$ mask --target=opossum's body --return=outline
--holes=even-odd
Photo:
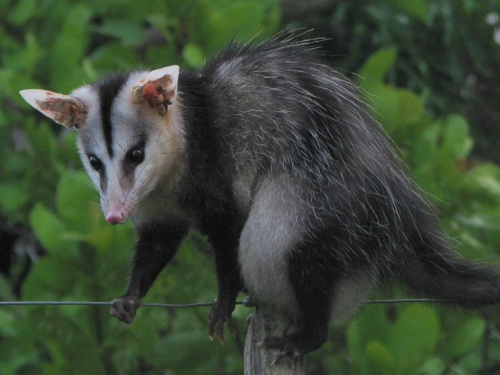
[[[218,299],[210,315],[210,334],[221,336],[224,322],[234,331],[231,316],[237,292],[244,287],[257,301],[288,313],[297,321],[297,330],[283,338],[269,338],[263,342],[297,356],[317,348],[325,341],[328,322],[349,316],[373,286],[388,276],[397,275],[417,291],[467,306],[478,306],[500,301],[500,286],[496,277],[459,259],[448,247],[432,213],[414,185],[403,172],[378,125],[365,111],[353,87],[314,55],[315,44],[284,38],[271,40],[257,45],[231,46],[199,71],[178,73],[175,66],[156,71],[121,74],[74,91],[71,96],[30,90],[22,93],[31,104],[61,124],[79,128],[78,142],[83,162],[101,193],[103,210],[109,223],[119,223],[132,216],[139,237],[128,291],[115,301],[112,313],[123,321],[131,322],[139,303],[159,273],[172,257],[189,228],[195,227],[207,236],[214,249],[219,288]]]

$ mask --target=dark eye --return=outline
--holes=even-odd
[[[127,155],[128,160],[135,164],[140,164],[144,159],[144,150],[139,148],[135,148],[137,149],[133,149],[128,152]]]
[[[102,163],[99,158],[98,158],[94,155],[90,155],[88,158],[90,164],[94,170],[99,171],[102,169]]]

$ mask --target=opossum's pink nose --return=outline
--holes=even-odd
[[[127,216],[124,211],[120,210],[118,211],[110,211],[106,214],[106,218],[105,218],[108,223],[113,225],[117,224],[121,224],[125,222],[127,218]]]

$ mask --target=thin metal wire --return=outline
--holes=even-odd
[[[0,307],[3,306],[111,306],[111,302],[91,301],[0,301]],[[364,302],[364,304],[397,304],[420,303],[449,303],[453,301],[434,299],[388,299],[386,300],[369,300]],[[209,307],[213,306],[214,302],[205,302],[203,303],[179,304],[153,303],[144,303],[139,306],[143,307],[172,308],[188,308]],[[237,301],[236,304],[249,307],[253,307],[252,302],[242,301]]]
[[[0,306],[111,306],[111,302],[91,301],[0,301]],[[212,306],[213,303],[208,302],[206,303],[180,304],[149,303],[145,303],[141,304],[141,307],[150,307],[173,308],[188,308],[203,307]],[[236,302],[241,304],[243,302]]]
[[[443,303],[452,303],[455,301],[440,299],[389,299],[385,300],[369,300],[362,303],[365,304],[399,304],[420,303],[432,303],[436,304]]]

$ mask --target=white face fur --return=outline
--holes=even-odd
[[[122,78],[122,82],[110,81],[81,87],[68,96],[41,90],[26,90],[20,93],[28,103],[61,125],[78,129],[78,147],[81,158],[87,172],[100,194],[102,211],[109,224],[123,223],[159,184],[159,180],[169,175],[182,146],[182,128],[176,94],[178,67],[174,66],[150,72],[138,72]],[[111,90],[105,85],[112,85]]]

